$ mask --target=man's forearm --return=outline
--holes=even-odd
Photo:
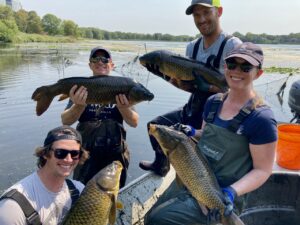
[[[139,116],[137,112],[136,112],[131,108],[119,108],[119,110],[124,120],[128,125],[132,127],[136,127],[138,124]]]
[[[74,123],[79,119],[85,108],[85,106],[80,105],[76,105],[74,104],[68,109],[64,111],[61,115],[62,124],[67,125],[72,125]]]

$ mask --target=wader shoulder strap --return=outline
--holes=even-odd
[[[217,69],[219,69],[220,65],[221,58],[223,53],[224,48],[227,42],[231,37],[232,39],[232,36],[231,35],[227,35],[222,42],[217,55],[215,59],[214,58],[214,62],[213,66]]]
[[[39,215],[35,209],[32,206],[25,196],[21,193],[15,189],[12,189],[0,198],[0,200],[7,198],[11,199],[17,202],[21,208],[26,218],[27,224],[30,225],[42,225]]]
[[[222,103],[224,96],[222,93],[218,93],[218,95],[217,93],[212,101],[212,104],[211,104],[209,112],[207,118],[207,122],[212,123],[215,117],[215,116],[220,104]]]
[[[70,179],[66,179],[66,181],[70,194],[72,202],[71,206],[73,206],[78,199],[79,198],[79,194],[80,194],[78,189],[77,189],[73,183]]]
[[[224,48],[227,42],[233,36],[229,35],[227,36],[226,36],[222,42],[218,52],[217,56],[212,56],[208,57],[208,59],[206,63],[208,65],[210,65],[210,62],[213,58],[214,60],[213,66],[217,69],[219,69],[220,63]],[[196,60],[197,55],[202,37],[200,37],[196,42],[193,49],[192,59]]]
[[[196,60],[197,54],[199,49],[200,43],[202,39],[202,37],[200,37],[196,42],[193,49],[192,59]]]
[[[253,105],[254,103],[254,99],[252,99],[247,105],[242,108],[239,112],[231,121],[227,129],[235,133],[238,129],[240,125],[247,116],[251,114],[251,113],[254,109]]]
[[[42,225],[39,215],[35,209],[32,206],[25,196],[21,193],[15,189],[12,189],[1,197],[0,200],[7,198],[11,199],[17,202],[22,210],[26,218],[27,224],[30,225]],[[72,207],[75,202],[76,202],[79,197],[79,191],[75,186],[71,180],[67,179],[66,178],[67,185],[71,196],[72,202]]]

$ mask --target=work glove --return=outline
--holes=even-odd
[[[195,79],[195,83],[197,88],[201,91],[205,92],[209,92],[210,86],[210,84],[202,78],[202,76],[193,71],[193,73],[192,73]]]
[[[165,75],[164,74],[160,72],[159,67],[158,65],[152,64],[146,64],[146,67],[148,71],[162,78],[167,81],[171,80],[170,79],[170,77]]]
[[[230,186],[227,187],[223,188],[222,187],[222,191],[224,195],[224,197],[223,201],[226,206],[226,209],[224,214],[226,215],[224,216],[228,216],[232,213],[234,206],[234,200],[237,196],[237,194],[235,190]]]
[[[221,196],[220,196],[222,200],[226,207],[225,209],[224,216],[230,216],[234,208],[234,200],[237,196],[237,194],[235,190],[230,186],[224,188],[222,188],[222,192]],[[208,222],[219,222],[221,219],[220,209],[211,209],[208,214]]]
[[[177,123],[173,125],[173,127],[174,129],[182,132],[189,137],[191,137],[195,135],[196,131],[193,127],[189,125],[185,125],[180,123]]]

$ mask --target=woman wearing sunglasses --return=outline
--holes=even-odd
[[[0,205],[0,225],[52,224],[60,224],[67,213],[78,197],[84,186],[81,182],[73,180],[66,179],[73,171],[79,162],[83,163],[87,156],[87,152],[81,147],[82,141],[79,132],[68,126],[61,126],[49,131],[47,136],[44,141],[44,146],[36,149],[35,156],[38,158],[37,161],[38,170],[20,181],[8,189],[1,198]]]
[[[180,130],[190,136],[201,136],[197,146],[197,150],[202,152],[207,158],[211,168],[214,172],[218,182],[224,194],[224,202],[227,206],[227,213],[230,214],[234,208],[237,214],[241,214],[246,194],[260,187],[268,178],[271,175],[274,158],[277,139],[277,124],[272,111],[255,92],[253,86],[253,81],[262,75],[263,51],[259,46],[248,42],[239,45],[230,52],[225,59],[225,76],[230,89],[227,93],[223,94],[220,93],[212,96],[207,100],[203,116],[204,120],[201,130],[191,132],[192,128],[186,125],[176,126],[174,128]],[[206,224],[208,218],[202,212],[196,199],[194,199],[186,188],[179,187],[176,182],[174,182],[160,198],[153,209],[148,215],[147,221],[157,221],[144,224]],[[212,213],[208,214],[212,220],[219,220],[218,213]]]
[[[225,60],[225,74],[226,80],[230,89],[227,94],[219,94],[212,97],[207,101],[203,116],[204,122],[202,127],[203,133],[197,146],[207,157],[225,194],[229,199],[228,203],[236,206],[239,214],[243,207],[243,201],[246,196],[245,194],[250,192],[258,188],[271,176],[277,141],[277,124],[272,111],[269,106],[264,103],[262,98],[255,92],[253,85],[253,81],[259,78],[263,73],[262,67],[263,61],[263,51],[259,46],[249,42],[245,42],[229,53]]]
[[[116,96],[116,104],[105,105],[95,104],[86,104],[86,101],[88,93],[86,88],[82,86],[77,88],[76,84],[70,91],[70,100],[65,110],[61,115],[62,123],[66,125],[71,125],[77,121],[79,121],[77,129],[82,135],[84,148],[90,152],[90,157],[82,167],[77,167],[74,173],[74,179],[79,180],[85,184],[100,170],[111,163],[115,160],[119,160],[123,165],[123,169],[120,182],[121,188],[125,185],[129,163],[129,151],[125,142],[126,136],[126,132],[122,125],[124,120],[130,127],[137,127],[139,116],[124,94],[120,94]],[[114,65],[110,51],[100,46],[92,48],[89,59],[89,66],[94,76],[108,76],[113,69]]]

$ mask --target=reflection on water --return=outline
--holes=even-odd
[[[35,116],[35,102],[31,100],[31,95],[36,88],[43,85],[54,83],[61,78],[75,76],[90,76],[91,74],[87,64],[90,46],[84,48],[73,45],[69,48],[59,45],[59,47],[52,49],[33,47],[26,49],[8,47],[0,49],[0,141],[1,156],[0,161],[0,194],[6,188],[31,172],[36,168],[33,154],[35,147],[41,145],[49,129],[61,125],[60,114],[65,108],[67,101],[58,102],[56,97],[47,111],[41,117]],[[131,181],[145,172],[138,168],[138,162],[143,159],[153,160],[154,155],[151,149],[146,130],[146,123],[155,117],[183,105],[188,99],[188,94],[170,85],[166,82],[139,69],[137,73],[132,70],[138,69],[138,65],[132,65],[123,70],[124,75],[133,76],[155,94],[155,99],[150,102],[144,102],[137,105],[136,109],[140,116],[140,122],[137,128],[127,128],[128,132],[127,138],[131,154],[131,160],[128,181]],[[268,97],[268,93],[274,93],[271,79],[285,79],[287,75],[264,75],[256,85],[257,91],[266,97],[267,101],[274,106],[277,118],[282,121],[289,121],[292,117],[286,101],[289,84],[300,76],[294,76],[288,80],[287,89],[284,94],[282,106],[273,94]],[[113,59],[116,65],[116,71],[113,75],[120,75],[121,67],[135,58],[138,54],[142,54],[142,42],[130,42],[130,45],[138,45],[138,51],[126,52],[113,51]],[[155,49],[169,49],[184,54],[185,43],[152,42],[146,45],[148,51]],[[101,43],[114,49],[115,45],[121,46],[125,42]],[[274,81],[278,87],[281,81]],[[93,46],[100,44],[96,42]],[[293,50],[289,48],[289,53]],[[267,81],[270,84],[266,86]]]

